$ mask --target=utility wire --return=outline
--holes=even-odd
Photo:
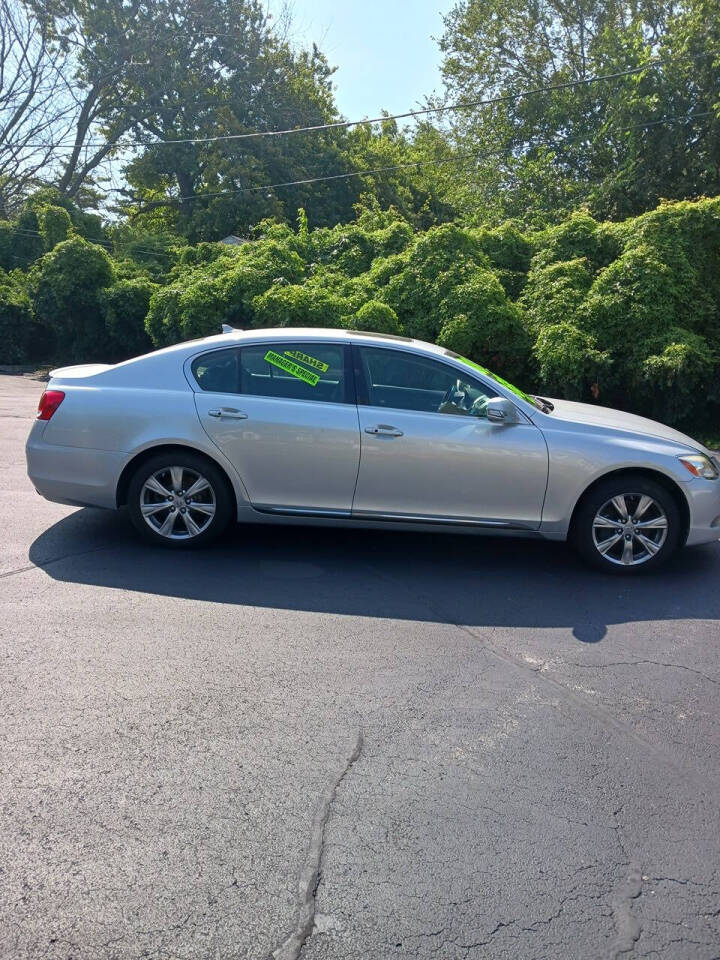
[[[113,252],[118,256],[122,255],[124,251],[116,244],[111,241],[105,240],[87,240],[87,238],[80,237],[89,243],[98,245],[107,248]],[[13,231],[14,235],[29,238],[44,238],[44,235],[39,231],[32,230],[28,228],[15,228]],[[134,250],[139,253],[144,253],[149,255],[160,256],[167,252],[167,250],[146,248],[135,246]],[[131,245],[134,241],[126,241],[126,245]],[[14,257],[19,260],[23,258]],[[81,236],[77,234],[73,236]]]
[[[373,175],[405,169],[432,166],[438,166],[470,160],[478,160],[500,157],[512,158],[518,155],[504,148],[493,151],[465,153],[446,158],[414,161],[357,171],[307,178],[264,185],[259,185],[215,192],[207,192],[186,196],[169,197],[161,201],[166,204],[234,196],[242,193],[268,191],[283,188]],[[656,125],[686,122],[696,118],[712,115],[713,111],[708,110],[680,116],[667,117],[617,128],[614,132],[621,133],[636,129],[642,129]],[[563,140],[546,142],[528,143],[528,149],[536,149],[543,146],[551,148],[580,143],[587,137],[570,137]],[[38,231],[34,231],[24,228],[16,228],[15,233],[25,236],[44,236]],[[97,243],[114,251],[117,245],[109,241],[98,240],[88,242]],[[145,248],[136,247],[136,251],[156,256],[161,251]],[[111,188],[110,192],[126,192],[118,188]]]
[[[470,159],[483,159],[495,156],[514,157],[513,152],[505,149],[479,154],[475,152],[456,155],[448,158],[415,161],[362,170],[275,183],[214,192],[206,192],[185,196],[175,196],[167,198],[167,202],[184,202],[233,196],[243,193],[267,191],[283,188],[313,184],[323,182],[367,176],[404,169],[428,166],[438,166]],[[665,123],[682,122],[698,117],[712,114],[711,110],[675,118],[668,118],[632,125],[616,129],[618,133]],[[580,142],[588,138],[569,138],[553,142],[529,144],[529,150],[542,146],[557,147]],[[123,192],[116,189],[111,192]]]
[[[660,58],[648,61],[645,65],[618,72],[550,85],[537,87],[511,94],[465,102],[461,101],[443,106],[423,108],[393,115],[388,115],[351,121],[341,121],[273,131],[253,131],[244,133],[202,137],[146,141],[127,142],[117,145],[152,147],[168,145],[194,144],[220,142],[284,136],[302,133],[314,133],[388,121],[475,108],[509,102],[540,93],[553,92],[609,81],[640,73],[648,69],[668,63],[667,59]],[[70,149],[74,144],[58,142],[54,144],[29,144],[25,146],[50,146],[55,149],[67,146]],[[106,141],[90,141],[83,146],[89,147],[104,146]]]

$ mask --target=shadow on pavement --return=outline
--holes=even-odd
[[[421,534],[347,529],[248,525],[235,527],[218,545],[202,551],[169,551],[144,545],[135,536],[125,515],[83,508],[60,521],[33,541],[28,557],[54,580],[218,603],[411,620],[452,622],[477,627],[571,627],[578,642],[601,642],[609,624],[659,620],[720,618],[720,544],[683,550],[665,569],[653,575],[629,579],[600,574],[586,568],[565,544],[441,533]]]

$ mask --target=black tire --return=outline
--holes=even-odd
[[[601,482],[584,495],[576,511],[570,535],[571,542],[583,558],[595,568],[611,574],[636,576],[649,573],[665,563],[683,544],[683,526],[681,512],[674,497],[665,486],[643,475],[635,474],[623,474]],[[614,497],[627,506],[625,523],[616,505],[611,503]],[[649,497],[653,502],[640,517],[636,516],[642,505],[641,497]],[[634,553],[632,562],[627,562],[630,550]],[[605,527],[606,518],[614,522]],[[635,516],[639,524],[632,525]],[[649,539],[653,545],[645,545]]]
[[[175,450],[162,452],[145,460],[137,470],[129,483],[127,505],[131,521],[142,538],[147,542],[172,549],[185,549],[205,546],[217,538],[228,526],[233,513],[234,497],[227,479],[218,467],[208,458],[190,451]],[[162,506],[167,499],[155,490],[147,489],[144,485],[154,477],[161,488],[173,495],[172,505]],[[173,488],[173,475],[169,469],[181,468],[181,485],[187,487],[182,498]],[[186,501],[186,494],[200,477],[208,485]],[[158,528],[173,514],[171,533],[160,533]],[[143,513],[143,506],[157,508],[147,519]],[[196,526],[200,532],[194,532]]]

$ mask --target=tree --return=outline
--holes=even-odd
[[[66,72],[67,58],[65,52],[52,42],[51,24],[47,16],[40,12],[36,15],[19,0],[0,0],[0,219],[17,212],[28,192],[53,166],[59,153],[53,142],[68,130],[69,111],[65,101],[68,91]]]
[[[221,139],[253,132],[314,125],[337,119],[330,83],[331,70],[318,49],[296,52],[275,32],[259,0],[199,0],[190,7],[179,0],[149,0],[135,16],[134,65],[116,78],[117,94],[103,110],[103,122],[113,123],[118,104],[126,104],[133,136],[144,145],[126,168],[129,187],[122,191],[122,208],[132,217],[182,233],[191,240],[218,239],[228,233],[247,233],[253,224],[270,215],[291,219],[299,206],[306,206],[311,223],[333,222],[350,217],[358,186],[341,179],[332,183],[265,188],[269,185],[345,172],[348,166],[341,146],[343,133],[297,134],[281,138],[254,137],[233,141]],[[105,30],[99,26],[90,41],[94,54],[102,55]],[[211,142],[186,142],[198,138],[222,138]]]
[[[513,0],[461,0],[445,20],[445,32],[441,44],[447,103],[501,98],[498,102],[459,110],[450,115],[454,140],[460,149],[478,153],[476,175],[450,193],[456,206],[480,222],[515,217],[537,224],[560,221],[583,201],[600,217],[624,218],[654,207],[661,198],[681,198],[720,190],[720,126],[717,88],[720,11],[717,0],[685,0],[680,7],[670,0],[654,0],[642,5],[595,0],[570,6],[559,0],[528,4]],[[591,78],[646,67],[639,72],[609,81],[586,83]],[[574,86],[527,95],[526,90],[566,84]]]

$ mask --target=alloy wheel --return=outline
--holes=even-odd
[[[153,532],[170,540],[190,540],[202,534],[211,524],[217,509],[215,492],[209,480],[196,470],[181,466],[168,466],[156,471],[145,480],[140,492],[140,513]]]
[[[633,493],[615,495],[605,502],[596,513],[592,526],[592,534],[595,547],[605,560],[618,566],[635,566],[647,562],[662,549],[668,535],[668,517],[659,502],[647,494]]]

